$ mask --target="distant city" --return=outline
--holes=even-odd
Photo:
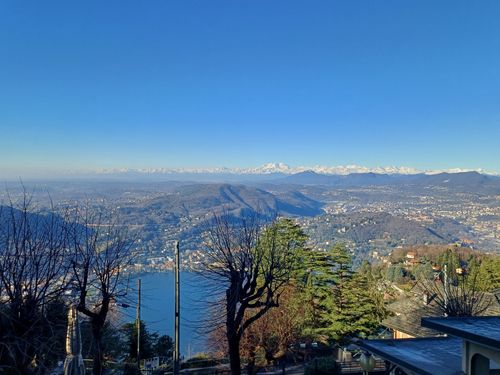
[[[143,272],[171,269],[173,264],[173,244],[175,240],[181,240],[182,261],[185,269],[195,269],[202,263],[204,256],[202,235],[214,213],[225,211],[235,216],[252,213],[270,218],[276,215],[294,218],[309,236],[313,247],[325,249],[337,242],[345,244],[352,253],[355,265],[367,260],[374,262],[386,262],[389,255],[397,248],[433,244],[454,244],[486,252],[497,252],[500,248],[500,177],[474,172],[436,173],[369,173],[323,174],[311,170],[286,174],[277,172],[288,168],[284,165],[276,164],[267,168],[270,174],[258,173],[228,180],[223,172],[211,173],[212,182],[208,183],[203,176],[197,182],[194,174],[180,175],[177,181],[104,180],[46,181],[27,183],[27,188],[33,190],[42,202],[50,197],[60,207],[75,206],[87,204],[110,211],[127,227],[135,240],[133,250],[136,256],[134,271]],[[7,184],[3,199],[7,192],[14,198],[20,186],[15,182]]]

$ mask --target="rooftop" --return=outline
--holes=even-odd
[[[415,337],[421,337],[438,336],[442,335],[437,331],[421,326],[421,318],[425,316],[437,316],[441,315],[441,309],[433,303],[428,305],[424,304],[422,296],[413,296],[408,298],[402,298],[390,304],[388,308],[393,314],[393,315],[383,320],[383,325],[394,330],[400,331]]]
[[[383,321],[383,325],[394,330],[400,331],[415,337],[420,337],[439,336],[448,332],[436,327],[432,327],[421,323],[421,319],[425,317],[437,317],[442,316],[442,310],[436,303],[435,298],[431,297],[428,304],[424,303],[423,294],[425,290],[416,285],[411,292],[401,297],[386,307],[394,314]],[[485,293],[484,301],[489,307],[481,314],[487,316],[496,317],[500,316],[500,289],[490,293]]]
[[[454,375],[461,374],[461,339],[448,337],[421,338],[407,339],[385,340],[366,340],[358,343],[358,345],[371,352],[401,367],[420,375]]]
[[[496,349],[500,349],[500,316],[487,316],[483,317],[436,317],[422,318],[421,324],[425,327],[433,329],[483,345]]]

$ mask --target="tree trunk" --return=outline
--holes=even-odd
[[[239,339],[233,335],[228,335],[228,347],[230,364],[231,374],[234,375],[241,375],[241,363],[239,347]]]
[[[234,271],[231,276],[231,283],[229,287],[226,291],[226,332],[231,373],[233,375],[241,375],[241,367],[240,350],[239,346],[241,337],[237,334],[240,323],[236,321],[237,311],[237,307],[238,297],[237,299],[239,284],[239,275]]]
[[[93,318],[92,321],[93,346],[93,375],[103,375],[103,367],[102,344],[102,326],[100,323],[98,318]]]

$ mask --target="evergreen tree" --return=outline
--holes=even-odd
[[[434,274],[431,263],[429,262],[424,262],[424,263],[417,265],[412,272],[415,279],[418,280],[432,280],[434,276]]]
[[[112,319],[108,319],[104,325],[102,335],[102,346],[104,357],[110,359],[116,359],[126,354],[125,343],[123,335],[121,335],[120,329],[115,326],[116,321]],[[80,322],[80,327],[82,339],[82,353],[84,358],[91,358],[93,354],[93,347],[92,349],[93,342],[91,321],[83,317]]]
[[[330,339],[341,340],[348,336],[356,336],[365,337],[374,332],[380,324],[380,322],[386,315],[382,293],[376,288],[377,284],[369,263],[365,262],[357,272],[353,272],[351,257],[346,247],[342,245],[336,245],[329,250],[330,271],[329,276],[332,283],[332,291],[326,319],[328,324],[323,330]]]
[[[478,285],[479,289],[486,292],[490,292],[496,289],[500,288],[500,256],[496,255],[491,255],[483,258],[480,263],[477,278]]]
[[[388,316],[388,312],[385,306],[384,293],[385,287],[383,287],[384,280],[380,272],[380,268],[372,266],[369,262],[365,260],[360,268],[357,273],[362,276],[366,277],[368,283],[368,287],[373,305],[374,309],[373,312],[379,322]]]
[[[156,356],[171,358],[173,354],[173,341],[171,337],[167,335],[162,335],[158,337],[156,341],[153,345],[153,354]]]
[[[401,284],[404,283],[405,279],[404,278],[405,272],[401,264],[392,264],[387,268],[386,273],[386,279],[397,284]]]
[[[379,327],[381,319],[385,316],[381,296],[372,286],[367,275],[359,272],[355,274],[346,282],[342,297],[342,309],[338,309],[331,314],[331,323],[329,330],[333,338],[340,340],[348,336],[353,336],[366,337],[372,333]]]
[[[438,264],[440,264],[444,272],[444,266],[446,266],[447,277],[452,280],[457,280],[457,270],[462,267],[462,263],[460,257],[455,250],[450,248],[440,255],[438,259]]]
[[[352,265],[352,258],[347,249],[344,245],[336,244],[330,251],[330,258],[333,265],[333,279],[334,283],[333,292],[333,297],[335,306],[338,312],[342,313],[342,311],[345,307],[346,301],[346,288],[353,276]]]
[[[333,272],[333,264],[330,251],[323,251],[312,249],[305,254],[302,271],[305,273],[301,279],[302,281],[301,292],[296,295],[297,303],[306,305],[306,310],[304,316],[304,334],[313,336],[325,329],[328,325],[328,315],[333,306],[333,301],[332,296],[335,280]]]
[[[141,360],[158,356],[164,357],[168,357],[172,355],[173,345],[173,341],[169,336],[165,335],[160,336],[158,333],[149,331],[141,319],[140,342],[140,352]],[[137,356],[137,323],[128,323],[123,326],[123,330],[127,340],[128,354],[129,359],[136,360]]]
[[[302,301],[307,301],[308,306],[310,306],[305,318],[305,333],[314,336],[319,336],[319,338],[332,338],[332,330],[337,329],[332,326],[332,315],[336,315],[343,309],[346,302],[344,289],[351,278],[353,273],[351,268],[352,264],[350,255],[345,247],[340,244],[336,244],[326,251],[314,250],[310,250],[306,255],[304,262],[307,271],[304,291],[300,297]]]

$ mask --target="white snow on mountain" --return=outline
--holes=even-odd
[[[436,170],[420,170],[415,168],[403,166],[398,167],[394,166],[378,167],[367,167],[356,165],[334,166],[323,166],[319,165],[313,166],[299,166],[293,167],[281,162],[279,163],[268,163],[259,167],[241,168],[213,167],[215,168],[151,168],[131,169],[127,168],[111,169],[101,169],[94,172],[100,174],[203,174],[253,174],[257,175],[276,174],[286,174],[288,175],[308,171],[312,171],[319,174],[334,175],[346,175],[354,173],[398,174],[408,175],[422,173],[428,174],[449,173],[455,173],[475,171],[483,174],[500,175],[496,172],[480,169],[467,169],[459,168]]]

